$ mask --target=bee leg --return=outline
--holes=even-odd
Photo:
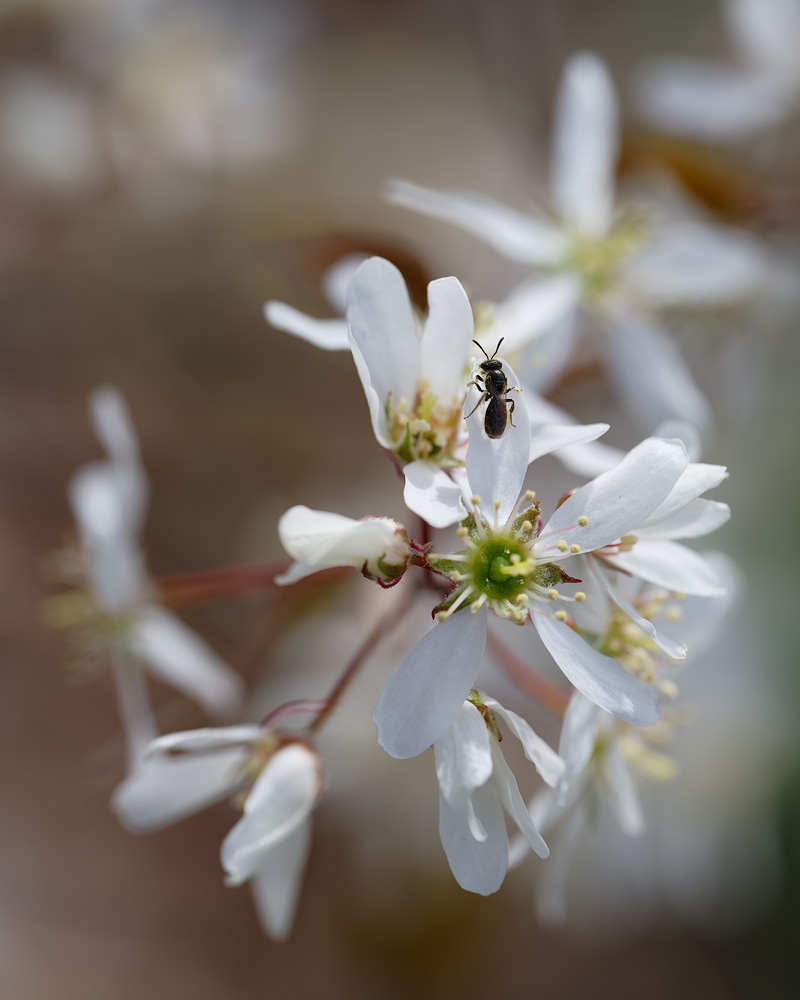
[[[512,427],[516,427],[513,421],[513,415],[515,408],[516,400],[506,398],[506,402],[508,406],[508,413],[509,421]]]
[[[470,412],[470,413],[465,415],[465,419],[471,416],[483,402],[489,401],[489,397],[488,393],[484,392],[484,393]]]

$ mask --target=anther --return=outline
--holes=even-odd
[[[585,527],[588,523],[588,517],[585,515],[580,515],[577,520],[578,526]]]
[[[586,593],[578,591],[574,595],[574,601],[581,603],[586,600]]]
[[[501,506],[501,501],[499,500],[495,500],[493,505],[495,510],[496,511],[500,511],[499,510]]]
[[[481,498],[478,494],[473,494],[470,498],[470,503],[474,506],[478,506],[481,502]]]
[[[521,525],[521,530],[525,532],[533,531],[533,524],[528,520],[524,520]]]
[[[559,598],[559,592],[554,588],[550,588],[547,592],[547,596],[549,600],[555,600]]]
[[[469,533],[467,528],[462,526],[457,529],[456,534],[461,537],[466,537]]]
[[[558,620],[564,622],[567,620],[567,614],[564,610],[560,610],[556,612],[554,617]]]
[[[557,547],[559,551],[564,552],[568,551],[569,546],[566,541],[562,539],[557,543]]]
[[[580,550],[580,546],[576,543],[574,543],[570,545],[570,552],[574,554],[578,553]]]
[[[526,500],[531,501],[536,500],[536,495],[535,491],[530,490],[526,490],[524,495]]]

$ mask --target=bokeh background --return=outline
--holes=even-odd
[[[446,997],[487,991],[509,997],[791,997],[800,994],[800,744],[798,740],[797,431],[800,421],[797,277],[800,213],[800,137],[792,117],[760,138],[721,151],[648,132],[632,114],[635,70],[651,56],[669,51],[724,58],[728,49],[717,4],[628,0],[418,0],[388,6],[357,0],[6,0],[0,9],[0,507],[3,647],[0,747],[0,994],[13,1000],[166,997]],[[217,849],[234,816],[225,805],[148,838],[125,834],[107,807],[123,769],[123,752],[110,677],[77,684],[67,670],[64,637],[41,626],[40,603],[55,590],[49,557],[71,532],[64,488],[74,468],[99,454],[85,414],[88,391],[102,381],[123,389],[136,422],[154,494],[144,543],[154,576],[279,557],[275,519],[294,502],[350,514],[403,514],[397,478],[372,439],[363,396],[349,354],[325,354],[266,327],[261,304],[272,296],[319,315],[330,315],[319,286],[322,271],[342,254],[363,249],[394,258],[419,295],[430,278],[455,273],[477,297],[502,297],[520,276],[474,240],[381,202],[384,177],[481,190],[520,206],[541,193],[552,99],[563,63],[578,48],[590,48],[608,60],[626,113],[623,170],[628,180],[656,170],[688,185],[702,213],[757,233],[773,255],[776,289],[742,316],[676,317],[672,328],[719,415],[719,434],[708,460],[730,465],[732,477],[715,496],[732,503],[734,519],[715,540],[743,569],[747,593],[722,642],[687,674],[683,689],[698,718],[678,734],[679,781],[648,793],[649,833],[639,842],[599,835],[579,856],[570,880],[571,919],[564,929],[539,927],[533,912],[534,858],[488,900],[465,894],[453,882],[437,840],[435,780],[431,760],[392,761],[376,745],[368,715],[404,643],[397,635],[346,699],[324,741],[330,788],[315,817],[315,844],[293,937],[277,946],[261,935],[247,890],[223,887]],[[383,597],[362,579],[293,596],[266,594],[190,609],[185,616],[251,683],[254,718],[287,697],[318,696],[331,684]],[[590,420],[613,418],[617,444],[636,441],[591,365],[560,386],[557,401]],[[154,684],[163,730],[203,725],[199,709]],[[552,498],[575,482],[547,460],[538,474]],[[546,719],[527,705],[531,719],[554,741]]]

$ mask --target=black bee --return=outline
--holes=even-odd
[[[483,375],[476,374],[474,380],[468,382],[468,386],[474,385],[481,391],[482,395],[467,417],[471,416],[482,402],[487,402],[484,424],[485,434],[492,439],[499,439],[505,431],[507,420],[514,426],[513,419],[515,400],[508,398],[508,391],[520,391],[519,387],[508,387],[508,380],[500,361],[494,359],[504,338],[501,338],[491,358],[477,341],[473,341],[488,359],[480,363],[479,367]]]

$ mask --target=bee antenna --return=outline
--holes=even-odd
[[[483,347],[475,340],[471,341],[482,351],[487,359],[487,360],[491,360],[489,356]]]
[[[502,337],[501,337],[490,360],[495,358],[503,341],[506,338]]]

